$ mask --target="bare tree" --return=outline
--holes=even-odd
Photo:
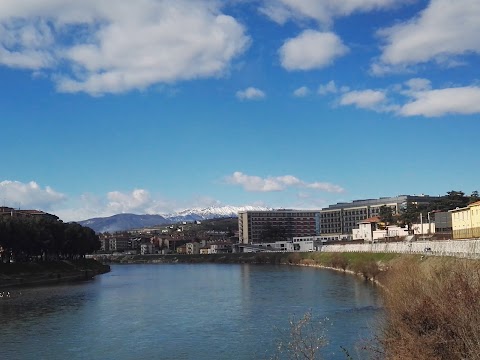
[[[325,325],[324,321],[313,319],[311,310],[303,315],[303,317],[297,320],[294,316],[289,320],[289,329],[285,331],[280,331],[280,339],[277,343],[277,347],[275,355],[270,359],[275,360],[287,359],[292,360],[308,360],[321,359],[320,349],[327,345],[328,341],[325,334]]]

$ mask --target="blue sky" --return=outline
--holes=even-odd
[[[480,73],[480,2],[476,0],[342,0],[136,0],[1,0],[0,7],[0,133],[3,154],[0,169],[0,198],[6,206],[41,209],[59,215],[65,222],[125,212],[142,213],[167,213],[193,207],[259,205],[288,208],[320,208],[339,201],[405,194],[443,194],[454,189],[469,193],[479,189]]]

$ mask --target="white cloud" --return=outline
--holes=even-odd
[[[286,40],[279,51],[282,66],[288,70],[311,70],[325,67],[333,63],[335,59],[346,54],[349,50],[338,36],[330,32],[322,32],[311,30],[306,30],[296,37]]]
[[[331,93],[336,94],[338,91],[337,87],[333,79],[326,84],[323,85],[323,84],[319,86],[318,90],[318,94],[323,95],[324,95]]]
[[[306,188],[323,191],[339,193],[344,191],[344,189],[337,185],[328,183],[320,182],[308,183],[301,180],[294,176],[290,175],[262,178],[258,176],[251,176],[238,171],[226,177],[226,182],[229,184],[242,186],[246,191],[253,192],[264,192],[283,191],[290,187]]]
[[[333,82],[329,83],[322,88],[322,93],[342,93],[338,98],[336,103],[342,106],[354,106],[358,108],[372,110],[378,112],[393,113],[400,116],[414,116],[437,117],[451,114],[466,115],[476,114],[480,113],[480,86],[474,86],[452,87],[440,89],[433,89],[430,80],[423,78],[412,78],[402,84],[393,85],[388,89],[382,89],[374,90],[370,89],[364,90],[357,90],[345,92],[337,89]],[[398,97],[398,95],[403,95],[403,97]]]
[[[296,97],[304,97],[308,95],[309,95],[310,91],[308,87],[304,86],[303,86],[299,88],[298,87],[295,91],[294,89],[293,95]]]
[[[377,109],[378,105],[383,104],[386,100],[386,96],[384,92],[385,91],[367,89],[369,90],[355,91],[348,92],[342,95],[339,101],[340,105],[353,105],[359,108],[368,109]]]
[[[257,88],[253,87],[248,87],[247,89],[243,90],[237,91],[236,96],[238,99],[243,100],[257,100],[262,99],[266,97],[266,94],[261,90]]]
[[[416,17],[406,22],[378,31],[379,36],[386,42],[378,63],[372,64],[372,73],[380,74],[398,69],[403,69],[409,66],[434,60],[451,66],[456,63],[454,57],[471,52],[480,53],[480,5],[479,0],[431,0],[427,8]]]
[[[412,78],[405,82],[405,84],[408,88],[409,93],[410,92],[415,92],[419,91],[430,90],[431,88],[431,81],[427,79],[421,78]]]
[[[54,213],[65,221],[78,221],[98,217],[106,217],[121,213],[148,214],[167,214],[183,210],[187,208],[202,208],[222,205],[219,201],[210,197],[200,196],[180,202],[176,200],[165,198],[157,194],[151,194],[147,189],[135,189],[127,192],[121,191],[112,191],[103,195],[83,194],[78,199],[73,199],[65,206],[56,208]]]
[[[1,206],[5,205],[16,208],[29,209],[34,209],[48,211],[54,207],[62,203],[67,199],[66,195],[58,192],[47,186],[43,188],[35,182],[24,183],[17,181],[12,181],[7,180],[0,182],[0,196]]]
[[[117,191],[112,191],[107,194],[108,203],[107,207],[114,213],[123,213],[136,212],[140,210],[144,210],[146,207],[151,205],[152,201],[149,192],[143,189],[136,189],[129,193],[124,193]]]
[[[330,25],[334,17],[347,16],[355,12],[366,12],[374,10],[387,9],[396,6],[404,5],[409,2],[405,0],[321,0],[264,0],[264,4],[260,7],[260,11],[277,23],[282,24],[291,19],[313,19],[324,25]]]
[[[411,93],[413,100],[402,106],[399,112],[400,115],[407,116],[416,116],[436,117],[449,114],[462,114],[464,115],[480,113],[480,87],[474,86],[461,87],[438,89],[431,90],[425,89]]]
[[[70,92],[86,92],[93,95],[122,92],[134,89],[144,89],[151,85],[221,75],[227,71],[231,61],[245,50],[250,41],[243,26],[232,17],[221,13],[220,2],[209,0],[141,0],[137,1],[123,0],[86,0],[78,1],[56,0],[1,0],[0,5],[0,64],[34,70],[47,69],[57,84],[59,91]]]

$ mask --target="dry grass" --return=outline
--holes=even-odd
[[[388,274],[385,284],[388,290],[385,294],[386,323],[384,329],[383,342],[386,359],[414,359],[419,360],[446,359],[450,360],[461,359],[480,360],[480,263],[473,261],[455,259],[441,258],[422,260],[408,258],[398,260]]]

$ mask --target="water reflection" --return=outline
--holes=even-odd
[[[69,286],[19,290],[9,299],[0,301],[2,356],[8,359],[50,359],[54,358],[85,359],[225,359],[230,358],[241,359],[264,358],[273,353],[279,329],[285,328],[291,315],[299,317],[310,310],[316,318],[329,318],[327,333],[331,343],[325,350],[328,359],[345,359],[339,350],[340,346],[352,348],[359,339],[371,336],[373,330],[367,323],[381,314],[376,288],[352,276],[311,268],[263,265],[227,265],[209,264],[193,265],[179,264],[175,265],[143,265],[113,266],[111,273],[103,275],[92,282]]]

